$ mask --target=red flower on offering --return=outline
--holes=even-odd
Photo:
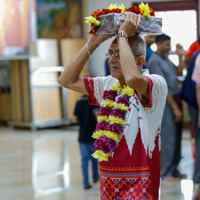
[[[135,6],[131,7],[125,10],[128,12],[132,12],[136,14],[142,14],[138,6]]]
[[[150,11],[150,15],[152,16],[156,16],[155,15],[154,9],[153,9],[150,7],[149,6]]]

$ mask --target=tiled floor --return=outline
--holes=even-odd
[[[77,140],[77,127],[67,127],[56,129],[48,129],[35,131],[31,131],[22,129],[11,129],[7,127],[1,126],[0,131],[0,200],[72,200],[99,200],[99,196],[98,183],[94,185],[90,190],[86,191],[82,189],[82,178],[80,168],[80,159],[79,148]],[[196,190],[198,185],[193,183],[191,180],[193,167],[193,163],[190,140],[188,131],[184,131],[183,140],[183,157],[180,164],[180,170],[187,174],[187,179],[174,184],[161,182],[160,199],[163,200],[191,200],[193,195]]]

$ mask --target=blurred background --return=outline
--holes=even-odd
[[[80,50],[87,40],[89,27],[84,22],[84,18],[96,10],[106,8],[112,3],[124,4],[126,8],[144,1],[128,0],[108,0],[62,0],[0,0],[0,178],[0,200],[19,200],[46,199],[50,200],[65,199],[74,200],[78,199],[93,200],[98,199],[98,183],[89,191],[82,190],[82,182],[79,149],[77,139],[79,125],[74,121],[73,114],[76,102],[80,99],[81,94],[63,88],[57,83],[57,79],[70,59]],[[170,58],[175,64],[179,63],[175,54],[176,43],[180,43],[186,51],[193,42],[197,40],[198,32],[200,28],[199,12],[200,8],[200,0],[147,0],[143,3],[148,3],[155,11],[156,17],[161,17],[163,22],[162,31],[171,37],[171,45]],[[161,185],[161,199],[190,199],[198,187],[191,181],[194,160],[192,148],[191,133],[189,126],[189,119],[186,103],[184,106],[183,158],[179,167],[187,174],[187,179],[181,181],[176,185]],[[82,71],[82,76],[105,76],[105,54],[112,40],[112,38],[101,45],[93,54]],[[187,73],[186,68],[180,80],[180,84]],[[156,51],[156,44],[151,48]]]

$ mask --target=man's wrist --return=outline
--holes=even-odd
[[[172,107],[173,111],[180,110],[178,106],[177,105],[173,105]]]
[[[88,45],[88,43],[86,43],[85,46],[86,46],[89,58],[91,57],[90,49]]]
[[[125,37],[128,42],[128,37],[127,33],[123,31],[119,31],[119,33],[118,33],[116,38],[117,40],[118,41],[120,37]]]
[[[94,43],[95,42],[92,42],[88,40],[86,44],[87,50],[89,50],[89,51],[88,55],[90,52],[90,55],[94,52],[96,48],[98,48],[99,45]]]

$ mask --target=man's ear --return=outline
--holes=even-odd
[[[160,48],[160,47],[162,43],[161,42],[157,42],[156,45],[157,45],[157,49]]]
[[[145,61],[145,60],[144,56],[137,56],[136,59],[136,63],[138,67],[142,67]]]

